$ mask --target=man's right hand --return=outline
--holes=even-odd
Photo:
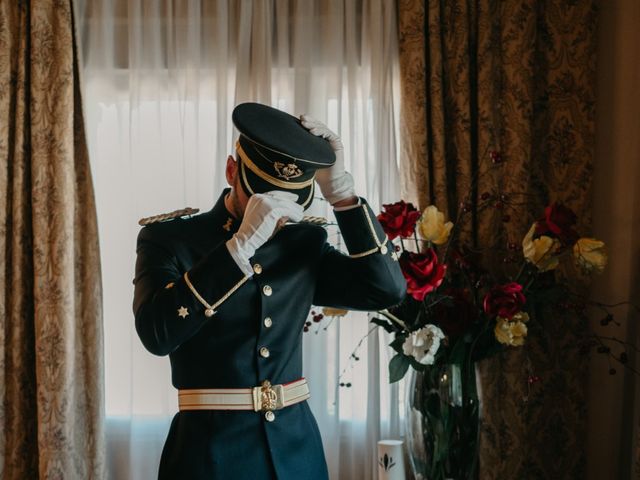
[[[352,199],[354,205],[357,200],[355,192],[353,179],[350,173],[345,170],[344,157],[344,149],[342,141],[340,137],[321,122],[308,115],[300,115],[301,125],[312,134],[323,138],[329,142],[334,152],[336,159],[335,163],[330,167],[317,170],[315,176],[316,180],[325,199],[333,206],[337,203],[348,199]]]
[[[279,191],[272,191],[261,194],[254,194],[249,198],[240,227],[234,235],[226,244],[233,259],[245,274],[251,275],[253,271],[249,259],[255,254],[256,250],[266,242],[274,234],[278,227],[282,225],[289,219],[296,222],[303,219],[303,207],[295,202],[297,196],[291,192]]]

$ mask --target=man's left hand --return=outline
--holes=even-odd
[[[325,199],[333,206],[351,203],[351,199],[355,204],[357,200],[355,193],[353,178],[350,173],[345,170],[344,163],[344,148],[340,137],[321,122],[307,115],[301,115],[300,119],[303,126],[307,129],[314,135],[325,138],[330,144],[335,154],[336,158],[334,165],[328,168],[320,169],[316,172],[316,180]]]

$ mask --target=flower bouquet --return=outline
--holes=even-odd
[[[563,203],[551,203],[524,234],[520,244],[510,243],[504,249],[508,252],[498,268],[493,259],[457,240],[458,227],[468,209],[463,206],[454,224],[432,204],[420,212],[412,204],[401,201],[384,206],[378,218],[396,249],[396,254],[407,283],[407,295],[402,303],[391,309],[380,312],[372,321],[392,334],[394,338],[390,345],[395,352],[389,364],[390,382],[397,382],[412,368],[413,376],[408,387],[408,439],[415,475],[431,480],[450,478],[474,478],[477,474],[477,452],[479,409],[475,370],[475,363],[506,349],[523,348],[529,331],[534,324],[541,328],[541,318],[567,309],[583,315],[590,306],[606,310],[603,322],[614,321],[606,306],[572,290],[578,281],[565,274],[581,276],[602,272],[608,260],[604,243],[594,238],[582,237],[575,230],[577,216]],[[612,337],[625,351],[614,355],[602,336],[586,335],[579,346],[587,350],[596,345],[599,351],[624,364],[627,360],[626,345]],[[500,201],[494,193],[484,193],[480,199],[488,204]],[[527,372],[529,385],[542,380],[533,372]]]

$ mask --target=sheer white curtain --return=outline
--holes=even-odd
[[[170,384],[169,359],[154,357],[143,349],[135,333],[131,305],[138,218],[189,206],[209,210],[225,184],[223,165],[236,137],[229,117],[235,104],[252,100],[270,104],[294,114],[308,113],[322,120],[344,138],[347,165],[355,177],[358,192],[369,200],[374,209],[398,198],[396,140],[397,97],[397,58],[395,8],[393,0],[263,0],[259,1],[149,0],[77,0],[77,15],[84,62],[84,98],[97,200],[103,260],[106,357],[107,424],[111,478],[153,479],[171,416],[177,411],[176,393]],[[374,332],[359,346],[357,362],[349,355],[372,326],[361,312],[330,323],[315,324],[305,338],[305,374],[311,383],[311,405],[322,433],[332,479],[375,479],[376,466],[375,447],[377,439],[399,436],[401,401],[397,386],[389,387],[386,376],[388,353],[383,332]],[[321,215],[327,210],[324,202],[314,202],[313,211]],[[338,388],[338,376],[345,371],[341,381],[353,385],[349,388]]]

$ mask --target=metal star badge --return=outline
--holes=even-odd
[[[182,306],[178,309],[178,316],[182,317],[183,319],[186,318],[189,314],[188,310],[186,307]]]

